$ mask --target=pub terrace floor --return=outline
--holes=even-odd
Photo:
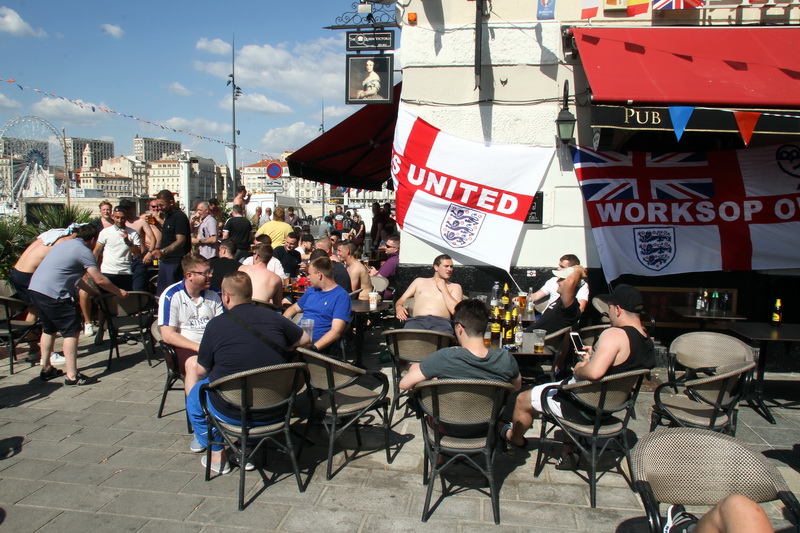
[[[599,481],[597,510],[589,507],[588,484],[575,473],[556,471],[550,463],[539,478],[532,477],[536,449],[498,456],[496,466],[500,497],[501,526],[494,526],[489,498],[473,488],[443,499],[427,523],[419,521],[426,490],[422,483],[422,445],[418,420],[409,416],[392,428],[393,447],[401,446],[392,464],[386,464],[380,431],[364,430],[364,447],[352,457],[356,439],[348,433],[338,451],[336,468],[348,454],[350,462],[329,481],[325,480],[326,437],[312,431],[316,446],[305,445],[301,459],[302,479],[312,476],[305,493],[299,493],[288,462],[277,457],[267,463],[266,474],[278,472],[279,481],[264,488],[258,472],[247,473],[246,510],[237,511],[238,470],[205,483],[199,455],[190,453],[181,391],[170,392],[164,418],[155,417],[165,377],[164,362],[157,359],[150,368],[139,345],[122,345],[122,358],[114,360],[111,373],[104,373],[109,343],[97,348],[82,335],[79,353],[80,370],[102,379],[94,386],[66,388],[59,379],[45,384],[39,380],[39,368],[18,363],[18,372],[9,377],[5,359],[0,384],[0,529],[17,533],[80,530],[93,532],[218,532],[265,531],[388,532],[411,531],[462,532],[478,531],[529,532],[647,532],[647,525],[639,499],[618,473],[608,473]],[[795,494],[800,495],[800,410],[774,408],[777,425],[772,425],[748,407],[741,408],[737,437],[762,451],[778,468]],[[769,374],[767,391],[779,398],[799,398],[800,374]],[[378,331],[367,331],[365,364],[389,372],[388,363],[380,363],[381,337]],[[652,392],[640,393],[636,417],[629,426],[639,435],[647,433]],[[792,530],[779,503],[764,506],[777,531]],[[538,437],[538,423],[527,436]],[[440,494],[437,482],[434,502]]]

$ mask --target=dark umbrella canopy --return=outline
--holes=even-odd
[[[331,129],[293,153],[287,159],[290,175],[337,186],[371,190],[380,190],[383,183],[390,178],[390,163],[393,138],[401,89],[401,83],[394,87],[393,103],[367,105]]]

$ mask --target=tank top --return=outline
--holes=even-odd
[[[629,340],[630,352],[628,359],[619,365],[610,367],[605,376],[613,375],[635,370],[644,369],[652,369],[655,365],[655,360],[654,345],[652,339],[641,334],[637,328],[633,326],[624,326],[619,328],[625,332]]]

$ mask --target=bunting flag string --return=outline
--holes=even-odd
[[[762,114],[758,112],[734,111],[734,115],[742,138],[746,147],[749,143],[756,125],[761,115]]]
[[[678,141],[680,141],[686,126],[695,108],[690,106],[670,106],[669,109],[670,117]]]
[[[99,111],[142,122],[149,125],[174,132],[191,136],[204,141],[211,142],[227,146],[229,142],[216,139],[178,128],[163,125],[156,122],[152,122],[130,114],[125,114],[112,109],[87,104],[79,100],[74,100],[69,98],[17,83],[15,78],[7,79],[0,78],[0,82],[5,82],[16,85],[22,91],[28,90],[43,94],[49,97],[66,101],[82,109],[90,108],[93,113]],[[242,150],[267,158],[272,157],[268,154],[250,149],[239,145],[235,145],[238,150]]]

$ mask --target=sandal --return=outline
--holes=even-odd
[[[508,422],[500,427],[499,433],[500,441],[505,444],[506,448],[510,445],[521,450],[525,450],[528,448],[529,442],[524,436],[523,438],[524,444],[518,445],[511,441],[506,438],[507,433],[512,430],[513,426],[513,422]]]
[[[40,381],[49,381],[64,375],[63,371],[52,366],[49,369],[40,371]]]
[[[580,460],[580,455],[575,451],[571,451],[561,457],[555,467],[556,470],[566,471],[573,470],[577,470]]]

